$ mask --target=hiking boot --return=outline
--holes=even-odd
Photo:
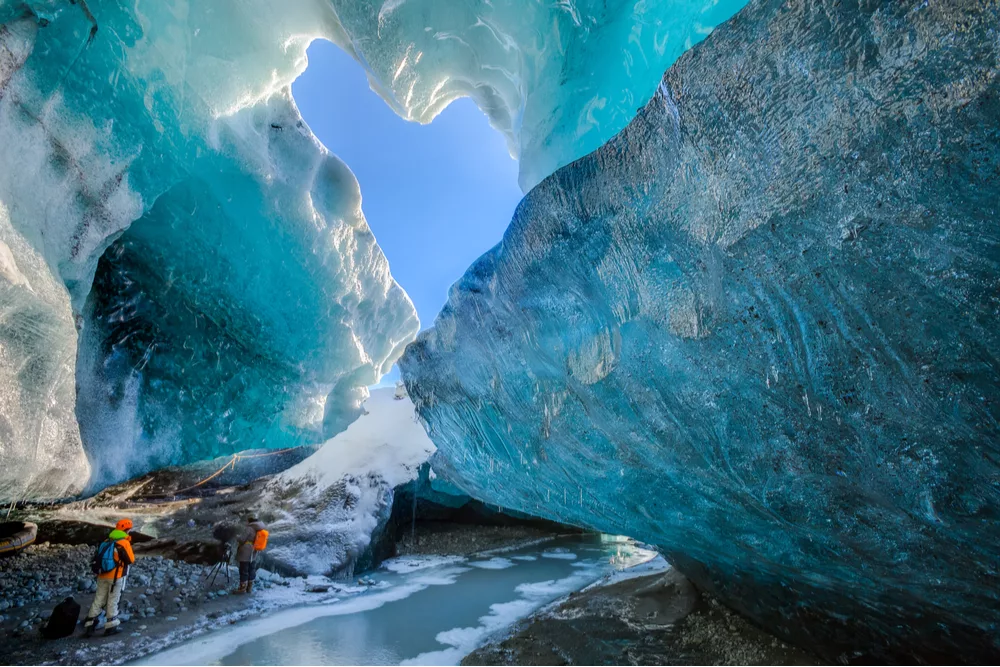
[[[240,582],[239,586],[234,592],[234,594],[242,594],[248,592],[248,584],[245,582]]]
[[[104,633],[104,636],[110,636],[115,635],[121,632],[120,626],[113,626],[115,627],[107,628]]]
[[[251,581],[247,583],[246,590],[245,589],[246,594],[251,594],[252,592],[254,582],[252,581]]]
[[[84,632],[84,637],[88,638],[93,636],[96,630],[96,622],[89,625],[85,625]]]

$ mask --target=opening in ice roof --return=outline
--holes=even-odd
[[[416,308],[423,328],[429,327],[446,300],[448,289],[477,257],[499,242],[522,196],[518,183],[518,163],[510,157],[503,136],[491,128],[486,117],[469,98],[455,101],[427,126],[400,119],[369,87],[365,73],[358,63],[334,44],[317,39],[308,49],[309,67],[293,84],[292,93],[304,119],[322,143],[348,165],[360,182],[364,214],[390,264],[393,275],[410,296]]]

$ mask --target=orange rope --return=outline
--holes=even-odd
[[[232,459],[216,472],[193,485],[184,489],[178,490],[168,495],[177,495],[195,488],[207,482],[221,474],[229,467],[231,466],[235,468],[236,461],[239,459],[238,455],[234,455]]]
[[[175,496],[198,487],[223,473],[226,469],[231,467],[234,469],[237,462],[242,459],[248,459],[272,456],[297,449],[300,447],[292,447],[271,452],[249,455],[234,454],[232,459],[212,474],[193,485],[173,492],[169,494],[155,494],[145,497],[160,497]]]
[[[233,455],[239,459],[249,459],[254,458],[271,456],[283,453],[294,450],[300,447],[292,447],[279,450],[251,455],[245,455],[241,454]]]

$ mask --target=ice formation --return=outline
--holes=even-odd
[[[304,127],[285,91],[214,126],[217,153],[167,192],[113,244],[101,259],[85,313],[89,325],[82,335],[78,374],[84,387],[102,389],[78,397],[80,425],[92,460],[115,461],[114,451],[104,454],[102,447],[118,447],[122,423],[140,426],[146,446],[132,458],[143,470],[177,462],[179,441],[187,461],[260,446],[283,447],[319,441],[337,432],[357,416],[359,399],[388,369],[419,327],[412,305],[389,275],[388,267],[361,215],[357,183],[344,164],[324,151]],[[239,164],[250,147],[258,164],[249,170]],[[107,477],[120,477],[120,470],[110,469]]]
[[[998,291],[1000,188],[1000,5],[995,1],[940,3],[761,0],[753,3],[670,67],[652,100],[626,129],[598,151],[554,173],[526,196],[501,243],[475,263],[456,285],[435,325],[408,348],[401,362],[408,389],[438,449],[434,465],[476,498],[558,520],[635,537],[663,547],[681,570],[733,606],[787,637],[851,660],[872,649],[929,659],[996,657],[1000,601],[996,581],[1000,401]]]
[[[402,117],[428,123],[456,97],[470,96],[506,137],[512,155],[519,159],[520,183],[525,192],[556,169],[594,150],[623,128],[652,95],[663,71],[682,53],[743,6],[747,0],[580,0],[553,2],[542,0],[472,0],[464,3],[447,0],[328,0],[351,42],[337,41],[367,68],[372,88]]]
[[[360,399],[418,331],[413,307],[393,279],[362,215],[357,182],[346,166],[322,148],[304,125],[289,94],[289,85],[306,65],[306,47],[316,37],[338,43],[366,68],[373,88],[405,118],[427,123],[456,96],[471,95],[521,158],[524,187],[588,152],[622,128],[652,93],[662,69],[741,5],[743,0],[523,2],[512,0],[389,2],[331,0],[116,3],[108,0],[0,0],[0,201],[6,213],[2,278],[19,297],[1,307],[12,315],[0,332],[5,376],[0,412],[0,453],[13,464],[0,473],[0,498],[56,496],[81,489],[93,468],[92,487],[157,467],[217,456],[243,449],[320,442],[356,419]],[[33,273],[31,288],[11,277]]]
[[[28,460],[27,471],[5,468],[0,496],[59,495],[79,488],[88,477],[85,463],[56,480],[44,466],[55,452],[68,451],[81,462],[80,438],[72,421],[75,332],[70,303],[81,321],[77,413],[89,457],[104,482],[148,469],[257,446],[282,447],[338,431],[356,415],[367,386],[378,380],[419,327],[412,305],[393,279],[361,212],[357,182],[344,164],[324,150],[300,120],[287,86],[304,65],[305,40],[296,48],[295,36],[321,29],[314,12],[284,12],[257,26],[247,20],[260,8],[245,2],[228,18],[220,4],[152,3],[126,9],[116,3],[8,2],[0,3],[0,193],[16,243],[41,258],[52,282],[64,285],[59,309],[49,307],[52,350],[44,326],[16,330],[3,340],[4,350],[33,359],[32,343],[58,372],[23,373],[11,388],[58,405],[56,409],[4,413],[15,437],[4,437],[5,460]],[[41,489],[30,482],[34,473],[47,481]],[[43,338],[15,347],[16,338]]]
[[[60,494],[88,473],[88,462],[80,446],[79,433],[74,411],[74,365],[76,332],[73,327],[69,298],[64,287],[52,274],[44,260],[12,226],[6,209],[0,201],[0,461],[4,470],[0,475],[0,499],[26,492],[43,496]]]
[[[367,551],[373,539],[385,525],[391,514],[394,488],[416,478],[420,467],[435,450],[406,395],[398,397],[394,388],[375,389],[364,405],[365,414],[338,435],[328,441],[312,456],[275,477],[265,489],[259,508],[268,516],[277,515],[280,519],[269,523],[270,536],[267,556],[285,570],[303,574],[351,573],[351,569]]]

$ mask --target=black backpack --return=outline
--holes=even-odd
[[[48,621],[41,629],[42,636],[48,639],[56,639],[66,637],[73,633],[77,624],[81,610],[80,604],[72,597],[67,597],[55,607]]]

